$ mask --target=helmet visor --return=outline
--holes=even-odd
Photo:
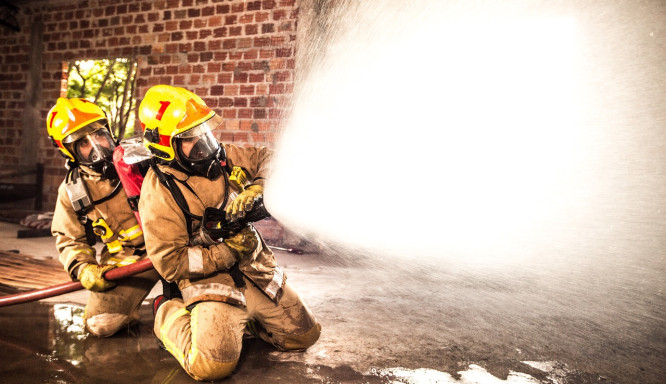
[[[83,165],[93,165],[102,161],[111,159],[112,157],[115,144],[108,130],[103,126],[87,133],[72,143],[68,145],[75,158]],[[82,129],[83,130],[87,129],[87,127]]]
[[[217,154],[220,147],[219,143],[212,134],[212,130],[218,127],[220,119],[216,119],[217,115],[201,124],[175,136],[175,143],[178,149],[179,154],[183,157],[183,160],[190,162],[196,162],[208,159]]]

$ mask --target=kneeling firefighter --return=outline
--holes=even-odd
[[[219,237],[207,231],[211,226],[207,219],[208,211],[217,211],[236,223],[262,199],[271,151],[265,147],[243,148],[227,144],[221,145],[211,132],[222,124],[222,119],[195,94],[185,89],[164,85],[158,85],[149,89],[139,107],[139,117],[144,130],[144,145],[153,153],[153,164],[143,182],[139,210],[145,230],[147,248],[150,259],[163,278],[178,285],[182,298],[167,294],[156,298],[153,307],[155,314],[154,332],[165,348],[174,356],[189,375],[198,380],[216,380],[230,375],[239,360],[244,332],[251,332],[283,351],[305,350],[318,340],[321,329],[314,316],[295,290],[290,287],[272,252],[252,224],[244,224],[237,233]]]
[[[112,162],[112,154],[117,143],[109,129],[105,114],[100,107],[84,99],[71,99],[59,98],[47,115],[46,124],[49,137],[65,158],[68,171],[65,179],[59,188],[51,230],[55,238],[60,261],[73,281],[79,280],[86,289],[92,291],[86,307],[84,318],[87,329],[96,336],[107,337],[139,320],[138,308],[160,277],[155,270],[150,270],[116,283],[105,280],[103,276],[108,270],[133,263],[146,257],[143,233],[129,204]],[[94,246],[98,238],[105,244],[99,257]]]

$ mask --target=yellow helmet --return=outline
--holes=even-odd
[[[61,152],[67,158],[74,162],[77,161],[69,149],[64,144],[73,142],[83,136],[85,130],[81,129],[93,123],[98,122],[102,125],[106,125],[106,117],[102,109],[95,104],[87,100],[79,98],[65,99],[67,98],[58,98],[56,103],[49,112],[46,119],[47,132],[53,143]]]
[[[144,130],[144,144],[155,156],[167,161],[175,160],[174,137],[198,126],[216,116],[215,112],[197,95],[183,88],[166,85],[157,85],[150,88],[146,93],[139,107],[139,119]]]

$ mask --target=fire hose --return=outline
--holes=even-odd
[[[83,287],[79,281],[64,283],[41,289],[4,296],[0,296],[0,307],[24,303],[51,297],[83,289]],[[124,267],[115,268],[107,272],[104,276],[105,279],[112,281],[119,280],[152,269],[153,265],[150,259],[146,258],[142,260]]]
[[[64,283],[40,289],[4,296],[0,296],[0,307],[15,305],[52,297],[67,293],[73,292],[84,288],[79,281]],[[147,257],[145,259],[127,266],[113,269],[104,274],[104,278],[111,281],[120,280],[136,274],[144,272],[153,268],[152,262]],[[271,248],[299,254],[303,254],[303,250],[271,246]]]

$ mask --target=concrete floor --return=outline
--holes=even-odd
[[[666,343],[664,279],[664,263],[643,263],[627,274],[614,263],[600,263],[592,258],[583,263],[512,266],[489,265],[482,271],[468,265],[413,265],[409,263],[389,263],[369,255],[330,250],[320,254],[296,255],[280,251],[276,253],[292,284],[302,295],[324,327],[320,342],[304,353],[282,353],[255,339],[247,338],[237,372],[224,383],[278,382],[301,383],[491,383],[553,383],[629,383],[654,384],[666,382]],[[100,339],[87,335],[80,322],[87,295],[84,290],[43,301],[0,308],[0,383],[188,383],[193,382],[168,353],[158,349],[152,331],[151,299],[159,290],[159,284],[142,306],[142,324],[109,339]],[[56,257],[52,238],[14,239],[18,225],[0,223],[0,249],[15,249],[36,257]]]

